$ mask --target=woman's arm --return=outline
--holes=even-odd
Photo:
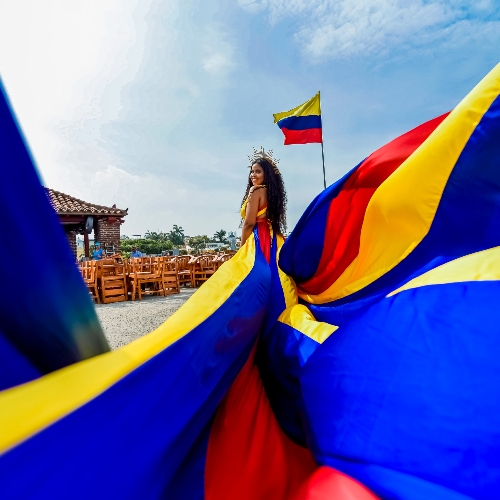
[[[259,204],[262,197],[262,193],[263,189],[259,189],[255,190],[253,186],[250,190],[249,195],[245,218],[242,229],[241,245],[242,247],[252,232],[254,227],[256,223]]]

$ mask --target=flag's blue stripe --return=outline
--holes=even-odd
[[[284,128],[290,130],[298,130],[315,129],[322,128],[321,115],[309,115],[307,116],[293,116],[287,117],[277,122],[278,126],[282,129]]]
[[[256,338],[265,313],[270,291],[270,269],[257,244],[257,258],[250,273],[220,308],[206,320],[184,337],[115,384],[101,395],[3,455],[0,459],[0,498],[29,498],[35,494],[40,498],[90,498],[98,496],[109,498],[183,498],[194,498],[203,496],[203,472],[209,423],[220,401],[247,358]]]

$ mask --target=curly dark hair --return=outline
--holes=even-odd
[[[262,167],[264,174],[264,184],[266,185],[268,202],[267,211],[267,216],[272,226],[274,232],[284,235],[287,227],[286,222],[286,213],[287,197],[285,188],[281,174],[275,173],[273,166],[267,159],[260,158],[252,164],[258,164]],[[243,204],[247,197],[250,189],[253,185],[249,174],[248,184],[242,202]]]

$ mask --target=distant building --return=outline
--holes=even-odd
[[[216,250],[220,248],[228,246],[227,245],[227,244],[219,242],[208,242],[210,243],[206,243],[205,248],[208,249],[212,250]]]
[[[118,208],[114,205],[110,207],[98,205],[86,202],[46,187],[47,195],[52,206],[56,212],[62,225],[71,248],[76,258],[77,250],[76,234],[83,234],[84,238],[85,257],[89,257],[90,253],[89,234],[93,232],[95,241],[99,241],[101,245],[108,253],[118,251],[120,247],[120,226],[124,222],[123,218],[128,214],[128,209],[123,210]]]
[[[228,234],[228,238],[230,250],[236,250],[236,233],[232,232],[229,232]]]

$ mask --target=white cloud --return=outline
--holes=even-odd
[[[228,195],[221,190],[202,190],[195,182],[180,181],[168,173],[163,175],[150,173],[132,174],[114,165],[107,166],[86,179],[86,185],[79,190],[77,186],[71,194],[86,201],[109,206],[113,204],[122,209],[128,208],[129,215],[125,217],[125,223],[122,228],[122,234],[142,234],[147,230],[169,230],[173,224],[182,225],[190,234],[203,232],[210,234],[221,227],[236,229],[238,221],[236,208],[229,213],[225,201]],[[209,214],[222,208],[227,212],[225,217],[218,217],[216,221],[210,220]]]
[[[138,0],[89,0],[82,2],[20,0],[5,4],[0,22],[0,65],[4,82],[18,117],[44,178],[51,187],[64,187],[64,181],[71,178],[68,169],[68,158],[79,158],[78,164],[73,164],[75,170],[84,167],[91,171],[101,168],[108,163],[117,161],[98,139],[101,125],[118,118],[123,108],[121,88],[134,79],[141,64],[146,27],[140,13]],[[78,178],[79,171],[71,174]],[[148,8],[145,1],[141,8]]]
[[[248,12],[255,14],[265,9],[266,7],[265,3],[257,0],[237,0],[240,7],[241,7]]]
[[[403,50],[424,48],[432,43],[443,42],[450,46],[461,43],[464,37],[478,39],[497,30],[496,38],[500,40],[500,21],[488,20],[488,15],[494,12],[494,4],[486,0],[469,7],[466,3],[454,2],[443,0],[428,2],[421,0],[263,0],[247,4],[244,0],[238,0],[241,7],[251,12],[266,10],[270,24],[273,25],[288,18],[297,18],[299,23],[294,36],[296,43],[302,50],[304,56],[315,63],[325,59],[343,59],[355,56],[368,56],[373,57]]]
[[[231,63],[226,54],[214,52],[205,57],[203,61],[203,68],[209,73],[215,76],[226,71]]]
[[[227,35],[223,32],[221,28],[213,28],[208,31],[204,41],[205,56],[203,59],[202,63],[204,70],[213,76],[226,76],[229,71],[233,69],[235,65],[233,59],[233,48],[231,44],[227,39]]]
[[[185,0],[89,0],[82,2],[21,0],[8,3],[0,20],[0,66],[4,82],[46,185],[89,202],[130,209],[123,229],[126,234],[142,233],[147,229],[168,229],[173,224],[181,224],[191,233],[236,227],[240,192],[233,198],[226,193],[227,185],[207,189],[206,182],[216,183],[221,174],[220,160],[204,145],[196,144],[192,131],[199,133],[196,122],[213,116],[230,72],[236,68],[232,39],[222,25],[211,21],[213,14],[201,15],[199,5]],[[238,184],[239,180],[229,175],[226,182]],[[206,216],[208,206],[212,215]]]

